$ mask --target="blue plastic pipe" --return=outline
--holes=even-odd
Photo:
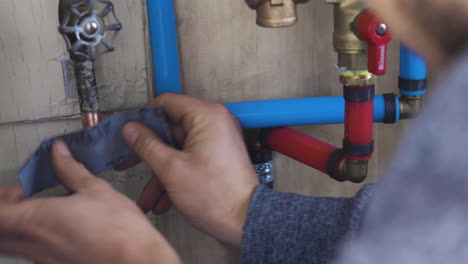
[[[261,128],[325,124],[340,124],[344,123],[345,107],[345,101],[343,97],[314,97],[312,98],[284,99],[247,102],[231,103],[225,104],[232,114],[239,119],[243,128]],[[384,122],[385,112],[385,101],[383,96],[376,96],[374,103],[374,122]],[[395,95],[396,105],[397,117],[399,117],[399,99]]]
[[[400,48],[400,78],[407,80],[418,81],[425,80],[427,77],[427,67],[424,58],[415,52],[411,50],[402,44]],[[424,95],[426,92],[426,90],[420,91],[409,91],[400,89],[400,93],[403,95],[412,96]]]
[[[147,7],[149,23],[149,28],[151,44],[153,69],[155,89],[155,94],[159,95],[166,92],[182,93],[180,68],[178,46],[176,24],[174,4],[173,0],[147,0]]]
[[[315,98],[285,99],[234,103],[226,104],[227,108],[238,118],[244,128],[258,128],[326,124],[344,124],[345,102],[343,97],[317,97]],[[182,93],[179,55],[174,4],[173,0],[147,0],[147,4],[154,76],[155,94],[159,95],[166,92]],[[374,122],[383,122],[385,114],[385,102],[383,96],[376,96],[374,104]],[[415,60],[408,51],[403,57],[411,59],[407,65],[414,65]],[[399,115],[399,99],[395,95],[396,105],[397,118]],[[422,73],[413,70],[411,74]]]

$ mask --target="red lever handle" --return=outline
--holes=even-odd
[[[368,71],[376,75],[384,75],[386,72],[386,64],[387,58],[388,44],[392,38],[391,34],[388,30],[387,25],[385,24],[369,10],[365,10],[358,18],[358,22],[359,36],[361,40],[368,42]]]

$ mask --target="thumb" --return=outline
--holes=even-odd
[[[64,185],[67,188],[72,192],[77,192],[91,186],[99,185],[102,180],[98,179],[93,175],[80,163],[75,160],[64,142],[59,140],[59,141],[54,142],[52,149],[52,161],[57,175],[59,179]]]
[[[139,156],[143,160],[153,169],[156,174],[162,173],[164,166],[171,160],[175,158],[179,155],[179,151],[169,146],[162,141],[152,130],[141,124],[136,122],[130,122],[123,127],[123,136],[127,143]]]

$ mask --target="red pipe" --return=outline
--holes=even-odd
[[[327,174],[329,173],[328,166],[330,157],[337,149],[336,147],[318,140],[314,138],[289,128],[274,128],[276,129],[271,129],[267,135],[267,143],[271,149],[294,159]]]
[[[344,139],[345,143],[343,147],[344,157],[350,160],[356,160],[365,161],[370,160],[372,156],[373,140],[373,124],[374,86],[345,86],[345,97],[346,101],[345,110],[345,135]],[[336,156],[338,149],[331,145],[299,132],[289,128],[275,128],[268,131],[266,135],[266,143],[271,149],[314,168],[331,176],[338,181],[342,181],[341,177],[337,175],[338,167],[341,157]],[[335,161],[335,165],[330,163]]]
[[[373,97],[371,100],[356,102],[350,101],[346,101],[345,108],[345,141],[352,145],[363,146],[369,146],[373,144],[373,120],[374,102]],[[366,155],[362,156],[358,155],[353,155],[347,152],[345,147],[345,157],[355,160],[370,160],[372,155]],[[360,87],[345,87],[345,89],[351,89],[355,90],[364,89],[370,89],[370,86],[364,86]]]

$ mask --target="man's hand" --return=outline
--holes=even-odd
[[[204,102],[184,95],[164,94],[149,104],[160,107],[168,113],[170,120],[173,124],[173,132],[176,142],[181,146],[182,150],[177,150],[165,144],[149,129],[138,123],[128,123],[123,130],[123,135],[127,142],[142,159],[151,166],[157,176],[148,183],[140,199],[139,203],[146,213],[153,208],[157,212],[163,211],[168,205],[172,201],[179,211],[197,228],[213,236],[220,241],[231,246],[240,246],[245,221],[251,197],[255,188],[258,184],[258,179],[248,156],[238,120],[234,118],[224,106],[217,104]],[[168,195],[164,197],[164,188]]]
[[[84,167],[75,161],[66,146],[61,142],[56,142],[53,147],[52,158],[56,172],[60,180],[73,194],[67,197],[30,200],[22,201],[23,195],[21,188],[10,188],[0,190],[0,252],[17,256],[25,257],[43,264],[54,263],[153,263],[180,263],[176,254],[167,242],[154,228],[133,202],[114,190],[105,182],[95,177]]]
[[[461,0],[363,0],[367,4],[388,24],[393,33],[405,43],[428,59],[434,69],[438,69],[452,62],[460,52],[464,51],[468,42],[468,21],[466,18],[468,14],[468,1]]]

